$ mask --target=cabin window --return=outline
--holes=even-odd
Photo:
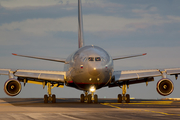
[[[101,61],[101,58],[99,57],[95,57],[95,61]]]
[[[88,60],[90,61],[94,61],[94,57],[89,57]]]

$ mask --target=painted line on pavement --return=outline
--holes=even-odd
[[[102,105],[109,106],[114,108],[123,109],[133,110],[138,111],[143,111],[152,113],[156,113],[160,114],[167,115],[180,116],[180,114],[173,114],[162,112],[155,111],[147,110],[134,109],[130,108],[121,108],[117,106],[114,106],[114,102],[112,106],[111,103],[101,103]],[[122,103],[121,102],[121,104],[122,104]]]

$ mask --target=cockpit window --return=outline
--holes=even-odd
[[[95,57],[95,61],[101,61],[101,58],[99,57]]]
[[[87,59],[85,58],[87,57],[83,58],[84,63]]]
[[[103,57],[101,58],[104,63],[105,61],[105,59]]]
[[[94,57],[89,57],[88,60],[90,61],[94,61]]]

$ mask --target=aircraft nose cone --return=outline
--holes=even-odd
[[[99,75],[100,73],[100,69],[99,69],[95,67],[90,67],[88,70],[89,74],[95,76]]]

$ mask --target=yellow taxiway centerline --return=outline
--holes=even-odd
[[[171,113],[159,112],[160,111],[142,110],[142,109],[133,109],[133,108],[120,108],[121,107],[115,106],[116,104],[131,104],[131,103],[101,103],[102,105],[109,106],[114,108],[118,108],[118,109],[128,109],[128,110],[135,110],[135,111],[145,111],[145,112],[150,112],[150,113],[158,113],[158,114],[163,114],[163,115],[173,115],[173,116],[180,116],[180,114],[170,114]],[[165,104],[167,102],[168,104],[171,104],[172,103],[172,101],[162,101],[163,103],[162,104]],[[150,102],[149,104],[153,104],[154,101]],[[159,105],[160,103],[157,102]],[[135,102],[134,104],[136,104]],[[141,104],[143,104],[142,102]],[[133,104],[133,103],[132,103]]]

